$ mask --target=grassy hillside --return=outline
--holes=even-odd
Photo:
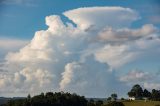
[[[148,102],[142,101],[127,101],[129,102],[125,101],[126,102],[123,102],[125,106],[157,106],[155,105],[160,106],[160,101],[146,101]]]

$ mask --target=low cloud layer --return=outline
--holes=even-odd
[[[129,72],[125,75],[120,77],[120,81],[127,83],[128,85],[132,85],[137,83],[137,82],[143,86],[145,88],[150,90],[155,89],[160,89],[160,85],[159,80],[160,76],[159,73],[155,72],[147,72],[139,70],[135,69],[137,70],[133,70]]]
[[[136,20],[140,18],[135,11],[131,9],[127,8],[119,7],[87,7],[85,8],[81,8],[64,12],[63,14],[76,25],[74,25],[71,23],[65,23],[62,21],[60,16],[56,15],[46,16],[46,24],[48,27],[48,29],[39,31],[36,32],[32,40],[26,45],[16,52],[11,52],[7,54],[5,59],[5,63],[2,67],[9,71],[6,73],[2,73],[0,81],[0,94],[7,94],[7,89],[13,89],[12,94],[17,93],[22,94],[33,93],[31,94],[39,93],[45,91],[58,91],[62,90],[72,92],[74,92],[88,96],[98,96],[105,97],[113,92],[123,93],[123,91],[119,91],[117,88],[125,86],[125,82],[121,82],[113,70],[123,66],[128,63],[138,59],[142,59],[152,55],[156,55],[160,53],[160,40],[157,34],[158,29],[151,24],[144,25],[140,28],[133,29],[129,27]]]
[[[141,82],[151,79],[153,76],[147,72],[145,72],[137,70],[134,70],[130,71],[127,75],[120,78],[121,81],[128,82],[134,82],[138,81]]]

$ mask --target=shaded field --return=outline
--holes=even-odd
[[[138,101],[126,101],[122,103],[126,106],[160,106],[160,101],[146,101],[148,102],[142,101],[140,101],[136,100]]]

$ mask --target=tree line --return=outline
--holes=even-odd
[[[112,102],[108,104],[104,104],[104,102],[100,100],[87,99],[83,96],[80,96],[74,93],[73,94],[66,92],[68,93],[60,92],[54,92],[56,93],[50,92],[45,93],[47,94],[42,93],[39,95],[33,96],[32,98],[29,94],[26,98],[18,99],[13,99],[9,100],[6,104],[0,105],[1,106],[124,106],[123,103],[114,101],[115,102]]]
[[[87,100],[84,96],[80,96],[75,93],[72,94],[67,92],[66,93],[62,92],[54,92],[56,93],[51,92],[47,92],[46,94],[42,93],[39,95],[33,96],[32,98],[29,94],[26,98],[16,99],[17,100],[13,99],[9,100],[6,104],[0,105],[1,106],[124,106],[124,105],[120,100],[118,103],[117,98],[118,97],[116,93],[111,94],[111,95],[112,96],[105,100],[109,100],[109,102],[107,102],[107,104],[100,100],[95,101],[92,99]],[[143,90],[141,86],[137,84],[135,85],[134,85],[128,93],[129,98],[130,97],[134,97],[140,99],[147,98],[151,100],[158,101],[160,101],[160,90],[156,90],[154,89],[150,92],[146,89]]]
[[[152,89],[152,91],[151,92],[146,89],[143,90],[141,86],[137,84],[136,85],[135,84],[129,92],[128,93],[129,98],[130,97],[134,97],[138,99],[141,99],[146,98],[150,100],[159,101],[160,101],[160,90]]]
[[[8,101],[7,104],[1,105],[4,106],[87,106],[87,101],[84,96],[80,96],[74,93],[74,94],[67,93],[61,92],[54,92],[56,93],[50,92],[45,93],[47,94],[42,93],[39,95],[35,95],[37,96],[31,97],[29,94],[28,97],[24,99],[12,100]]]

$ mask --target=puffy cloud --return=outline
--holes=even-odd
[[[136,54],[132,52],[131,53],[131,48],[126,45],[116,45],[114,46],[108,45],[105,46],[96,51],[95,56],[97,60],[103,63],[107,63],[112,67],[117,68],[123,65],[132,60],[136,57]]]
[[[159,54],[160,53],[160,49],[157,47],[160,46],[160,39],[157,37],[150,37],[152,38],[151,40],[147,38],[139,39],[133,42],[126,42],[119,45],[117,44],[115,45],[107,44],[102,47],[95,52],[95,56],[97,60],[103,63],[107,63],[111,66],[115,68],[117,68],[124,65],[125,64],[133,61],[138,59],[143,60],[141,59],[149,58],[151,60],[156,59],[152,57],[156,56],[157,58],[157,54]]]
[[[144,25],[142,28],[138,29],[127,29],[129,28],[121,29],[117,30],[112,28],[107,28],[105,29],[101,32],[100,33],[98,37],[101,41],[110,42],[117,42],[121,41],[120,42],[136,40],[141,38],[143,37],[147,37],[147,36],[156,32],[156,28],[151,24],[146,24],[148,25]]]
[[[32,49],[29,47],[28,46],[24,47],[24,48],[20,50],[20,52],[15,54],[13,53],[9,53],[6,58],[8,61],[9,59],[11,63],[12,60],[13,62],[15,61],[19,62],[18,61],[20,62],[22,61],[26,62],[24,61],[28,62],[32,61],[33,62],[47,60],[49,60],[49,56],[48,56],[52,50],[47,50],[43,51],[45,50]]]
[[[127,74],[122,76],[118,79],[120,79],[120,81],[124,82],[128,85],[134,86],[132,85],[135,84],[137,83],[140,84],[145,88],[150,90],[155,89],[160,89],[159,79],[160,77],[158,73],[152,72],[148,72],[137,70],[133,70],[127,73]]]
[[[109,72],[109,66],[106,64],[102,64],[96,61],[93,56],[88,56],[90,57],[86,57],[86,60],[82,62],[75,62],[69,63],[65,66],[65,70],[62,74],[62,79],[60,83],[60,88],[63,90],[73,92],[81,92],[81,94],[94,97],[94,96],[101,97],[105,97],[106,95],[110,96],[108,94],[104,94],[104,92],[116,92],[120,94],[121,94],[120,90],[117,88],[122,87],[123,84],[119,82],[114,72]]]
[[[155,89],[159,90],[160,88],[160,83],[146,83],[148,82],[144,83],[144,87],[151,90],[154,89]]]
[[[24,94],[28,93],[29,90],[31,92],[29,93],[36,94],[37,92],[41,92],[42,87],[45,90],[50,90],[50,87],[49,89],[47,88],[50,83],[52,83],[52,81],[54,77],[49,71],[40,69],[34,70],[30,68],[24,68],[24,69],[18,72],[14,73],[9,73],[1,74],[0,79],[0,85],[1,89],[0,93],[3,94],[7,93],[5,94],[11,93],[8,95],[11,95],[15,93],[24,93]],[[10,89],[12,88],[13,90]]]
[[[137,70],[133,70],[131,71],[126,75],[121,77],[120,80],[126,82],[134,82],[139,81],[140,82],[145,81],[151,79],[152,79],[152,75],[147,72],[145,72]]]
[[[1,73],[2,77],[0,80],[1,87],[1,92],[12,88],[12,90],[17,92],[23,93],[24,90],[27,93],[31,92],[31,93],[35,92],[36,93],[46,91],[51,89],[55,91],[62,90],[79,93],[84,95],[91,96],[103,96],[110,95],[107,93],[116,92],[121,93],[124,91],[120,91],[119,87],[124,86],[122,82],[118,81],[115,71],[109,71],[124,65],[129,62],[138,59],[143,59],[143,56],[156,55],[160,53],[160,40],[157,36],[156,32],[156,28],[152,25],[145,25],[138,29],[131,29],[127,28],[134,20],[138,19],[137,13],[131,9],[127,8],[117,7],[91,7],[89,8],[81,8],[73,10],[66,11],[64,14],[71,20],[76,24],[76,26],[69,23],[65,23],[61,20],[60,16],[55,15],[47,16],[46,19],[46,24],[48,27],[48,29],[39,31],[36,32],[32,40],[17,52],[11,52],[6,56],[6,60],[3,66],[7,71],[7,74]]]
[[[74,68],[76,68],[80,67],[80,66],[73,62],[74,63],[69,63],[65,66],[65,70],[62,74],[62,81],[60,83],[60,88],[63,89],[64,89],[66,85],[68,85],[71,81],[72,77],[74,77],[73,72]]]

